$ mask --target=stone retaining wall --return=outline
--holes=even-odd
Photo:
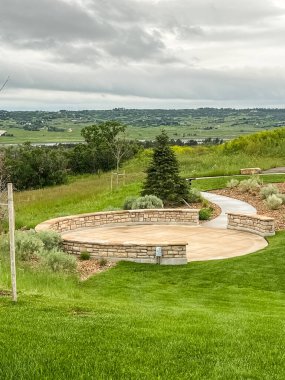
[[[227,213],[228,217],[228,223],[227,228],[230,229],[245,231],[257,234],[264,237],[267,236],[271,236],[275,235],[274,218],[259,215],[234,213]]]
[[[92,213],[76,215],[58,218],[46,221],[36,226],[36,231],[52,230],[61,233],[77,229],[107,225],[153,224],[176,224],[199,225],[199,210],[195,209],[152,209],[150,210],[130,210]],[[63,244],[64,248],[68,253],[77,254],[86,251],[90,252],[91,256],[95,258],[100,258],[104,257],[110,260],[116,261],[121,260],[127,260],[139,262],[154,263],[158,261],[162,264],[187,264],[186,251],[187,242],[160,244],[162,251],[162,258],[156,258],[156,245],[152,244],[140,244],[142,245],[128,243],[120,244],[105,244],[93,242],[83,242],[63,239]]]
[[[151,244],[140,245],[131,243],[117,244],[111,244],[93,243],[74,241],[64,240],[63,245],[66,252],[79,255],[82,252],[89,252],[92,257],[97,259],[104,258],[111,261],[119,261],[121,260],[138,262],[143,263],[159,263],[165,265],[176,265],[187,264],[186,251],[187,242],[176,243],[171,245],[169,244],[160,244],[162,255],[161,257],[156,257],[156,249],[157,245]]]
[[[244,168],[240,169],[240,174],[244,175],[248,175],[261,174],[262,170],[259,168]]]
[[[142,224],[180,224],[199,225],[199,210],[195,209],[149,209],[147,210],[128,210],[92,213],[68,216],[49,220],[40,224],[36,228],[37,232],[44,230],[52,230],[60,233],[76,229],[100,226],[105,225],[113,225],[122,224],[126,225],[131,223]]]

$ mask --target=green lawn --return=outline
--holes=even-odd
[[[16,224],[17,228],[27,227],[34,228],[38,223],[51,218],[75,214],[99,211],[112,208],[121,208],[126,197],[133,195],[139,195],[142,186],[144,165],[142,160],[138,160],[142,166],[138,167],[138,161],[134,160],[127,165],[126,186],[120,185],[118,189],[110,190],[110,174],[80,176],[71,178],[69,184],[65,185],[15,193]],[[212,189],[217,189],[225,187],[227,182],[235,176],[231,176],[223,178],[211,178],[192,181],[192,186],[204,191]],[[270,175],[262,176],[264,183],[281,182],[285,181],[285,174],[283,175]],[[236,178],[240,179],[249,178],[245,176]]]
[[[19,302],[15,305],[5,293],[10,286],[7,252],[0,253],[0,379],[96,379],[231,380],[283,380],[285,376],[284,356],[285,326],[285,292],[284,260],[285,230],[269,240],[269,247],[257,253],[233,259],[190,263],[184,266],[168,267],[122,262],[112,269],[81,283],[75,275],[54,274],[47,271],[33,269],[24,263],[18,263],[17,272]],[[120,207],[126,196],[139,194],[149,151],[124,165],[127,173],[126,185],[110,192],[110,174],[70,178],[69,184],[45,189],[15,193],[17,226],[32,227],[42,221],[56,216],[101,210],[110,207]],[[184,163],[183,176],[190,176],[196,164],[202,174],[207,161],[204,153],[199,163],[197,156],[178,157]],[[229,178],[213,178],[193,181],[193,186],[206,190],[224,187]],[[270,176],[263,177],[265,182],[284,181],[285,176]],[[239,158],[231,164],[231,174],[239,169],[240,162]],[[211,155],[208,159],[208,167],[212,164]],[[275,162],[282,163],[285,158],[281,158]],[[220,166],[227,165],[226,160]]]
[[[18,267],[19,302],[15,305],[6,297],[0,297],[0,379],[195,379],[199,380],[228,379],[284,380],[285,376],[284,355],[285,300],[284,255],[285,231],[271,238],[269,247],[257,253],[227,260],[191,263],[185,266],[167,267],[122,262],[114,268],[81,283],[73,276],[62,276],[25,269]],[[2,257],[0,288],[7,289],[8,285],[6,263]]]

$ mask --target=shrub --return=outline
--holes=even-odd
[[[125,200],[123,205],[123,209],[126,210],[131,210],[132,208],[133,203],[136,201],[137,197],[133,196],[128,196]]]
[[[202,199],[202,208],[208,208],[209,206],[209,201],[207,199],[203,198]]]
[[[199,220],[206,220],[210,219],[213,210],[210,208],[202,208],[199,212]]]
[[[269,209],[274,210],[278,209],[282,204],[282,199],[277,196],[276,194],[271,194],[273,195],[269,195],[265,201],[265,203]]]
[[[200,192],[199,190],[195,188],[191,188],[191,191],[190,189],[188,199],[189,203],[198,203],[202,201],[202,197]]]
[[[4,252],[8,252],[9,250],[9,238],[8,234],[3,234],[2,232],[0,235],[0,245],[1,253]]]
[[[260,185],[257,179],[255,178],[249,178],[249,179],[241,181],[239,184],[239,188],[241,192],[248,192],[252,194],[252,195],[256,195],[256,194],[260,189]]]
[[[83,252],[81,252],[79,258],[81,258],[79,259],[83,261],[87,260],[90,260],[91,254],[89,252],[85,251]]]
[[[43,259],[45,265],[54,272],[74,272],[76,268],[76,258],[73,256],[65,253],[56,249],[52,249],[54,250],[44,252]]]
[[[50,250],[55,248],[59,248],[61,244],[62,240],[61,235],[54,231],[40,231],[42,232],[38,232],[36,236],[42,241],[46,250]]]
[[[270,184],[266,186],[261,189],[260,192],[261,197],[264,199],[269,198],[267,197],[274,194],[278,194],[278,189],[275,185],[271,184]]]
[[[31,259],[32,256],[41,254],[42,251],[44,247],[44,243],[40,240],[36,234],[29,232],[22,232],[18,231],[15,235],[15,241],[16,253],[18,257],[22,260],[26,261],[30,259]]]
[[[285,194],[281,194],[279,193],[277,194],[276,194],[278,198],[280,198],[282,202],[282,204],[285,204]]]
[[[102,267],[106,266],[107,264],[107,260],[104,258],[100,258],[98,264],[99,262],[99,266]]]
[[[132,209],[150,209],[163,208],[163,204],[162,200],[157,197],[153,195],[145,195],[145,196],[137,198],[133,203],[132,205]]]
[[[229,188],[235,188],[239,185],[239,181],[236,179],[232,179],[226,183],[226,187]]]
[[[252,175],[250,179],[255,181],[256,182],[260,185],[263,185],[263,179],[258,175]]]

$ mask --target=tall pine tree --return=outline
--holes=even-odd
[[[169,145],[169,138],[164,130],[160,135],[156,137],[156,146],[154,150],[152,161],[146,171],[147,176],[141,195],[155,195],[161,199],[167,205],[175,205],[183,203],[183,199],[187,201],[189,194],[189,189],[186,180],[179,176],[179,165],[175,155]]]

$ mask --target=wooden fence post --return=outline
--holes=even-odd
[[[14,212],[13,191],[13,187],[12,183],[8,183],[8,207],[9,223],[9,227],[10,249],[10,257],[11,273],[12,295],[12,299],[15,303],[17,300],[16,276],[15,250],[15,221]]]

